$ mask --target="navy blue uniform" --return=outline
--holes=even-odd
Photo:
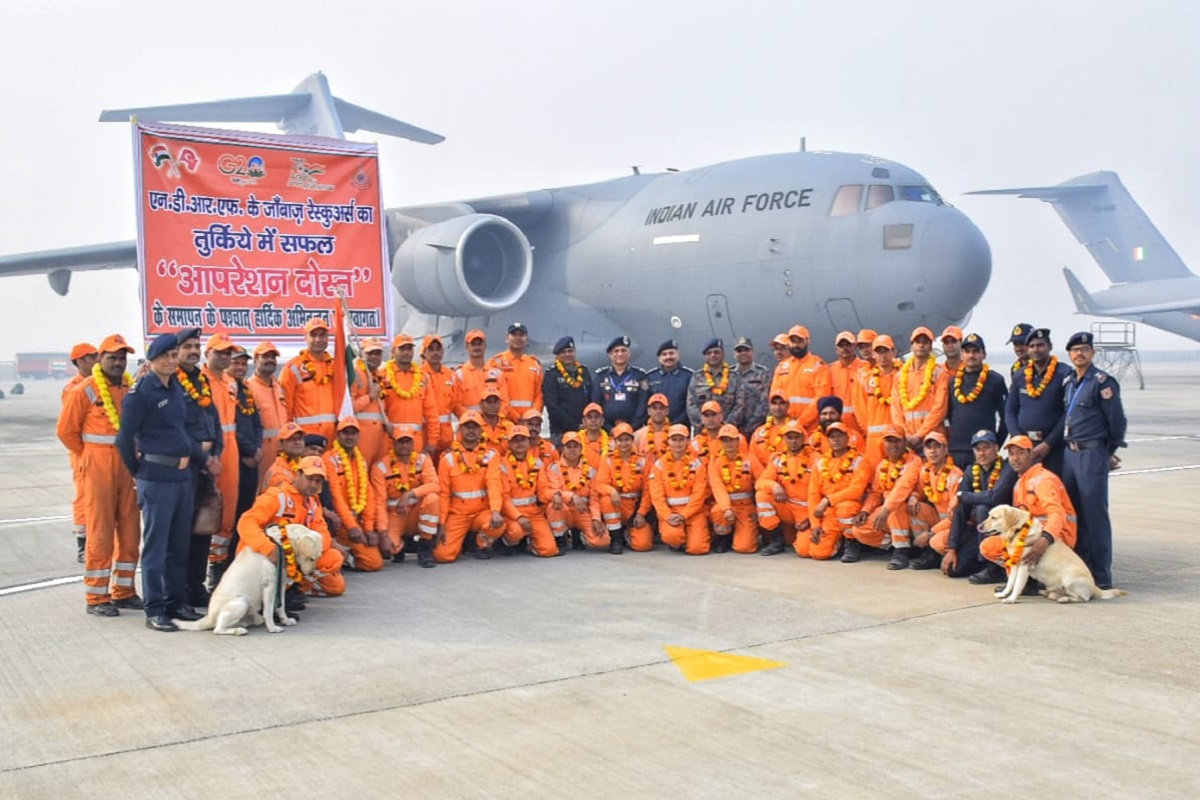
[[[958,400],[952,379],[949,395],[948,421],[950,425],[949,449],[956,465],[966,473],[967,468],[974,463],[974,454],[970,443],[973,436],[980,430],[988,430],[996,434],[998,442],[1004,442],[1007,437],[1007,427],[1005,417],[1008,389],[1004,379],[998,371],[990,369],[983,390],[975,400],[969,403],[963,403]],[[965,396],[969,396],[976,386],[981,372],[964,371],[961,392]]]
[[[543,372],[543,402],[549,418],[551,434],[557,438],[568,430],[577,430],[581,427],[583,410],[591,401],[593,390],[593,380],[591,371],[583,365],[582,383],[578,388],[567,384],[567,379],[557,368],[556,364],[552,364]],[[573,381],[576,373],[572,370],[570,376]]]
[[[120,428],[116,444],[123,462],[136,479],[138,504],[143,514],[143,540],[141,559],[145,612],[148,617],[170,615],[186,602],[186,574],[194,508],[194,489],[191,469],[179,469],[180,460],[192,454],[192,443],[186,432],[186,394],[174,376],[164,385],[157,375],[149,373],[134,385],[123,400]]]
[[[987,489],[990,472],[974,475],[973,466],[963,469],[964,475],[960,486],[959,503],[953,513],[947,548],[956,550],[958,561],[957,568],[949,572],[949,577],[966,577],[984,568],[988,563],[980,556],[979,544],[984,535],[979,532],[978,527],[995,505],[1011,504],[1013,493],[1018,477],[1014,469],[1008,463],[1004,463],[992,487]]]
[[[237,408],[235,422],[235,436],[238,448],[239,460],[239,485],[237,503],[237,518],[252,506],[258,494],[258,477],[259,471],[257,465],[247,466],[241,459],[252,459],[262,449],[263,435],[263,426],[258,409],[254,407],[252,394],[248,386],[242,381],[236,381]],[[238,541],[237,531],[235,526],[229,549],[229,554],[235,554]]]
[[[611,429],[617,422],[624,421],[628,423],[636,430],[645,425],[647,417],[648,385],[645,372],[638,367],[628,366],[623,374],[618,375],[610,364],[596,370],[593,377],[592,402],[598,403],[604,410],[606,428]]]
[[[201,406],[185,394],[186,421],[185,428],[192,444],[191,463],[190,470],[193,482],[194,497],[198,499],[203,494],[209,494],[215,491],[214,480],[204,468],[209,456],[219,460],[223,445],[223,437],[219,415],[215,404],[211,402],[206,406]],[[188,598],[191,605],[201,607],[207,604],[207,593],[204,586],[207,577],[211,537],[191,536],[190,540],[187,573]],[[199,367],[189,370],[181,366],[193,386],[199,391],[201,373]],[[208,451],[203,450],[204,443],[211,445]]]
[[[1095,582],[1102,588],[1112,588],[1112,530],[1108,507],[1108,480],[1112,457],[1118,448],[1123,446],[1127,425],[1117,381],[1092,365],[1081,379],[1073,370],[1063,383],[1067,407],[1064,435],[1066,443],[1063,480],[1078,516],[1077,552],[1091,570]]]
[[[1064,443],[1063,432],[1065,406],[1063,396],[1063,382],[1071,373],[1071,367],[1058,362],[1053,374],[1041,395],[1037,397],[1029,397],[1023,370],[1014,372],[1012,382],[1006,404],[1005,421],[1009,435],[1025,434],[1036,444],[1044,442],[1049,445],[1050,451],[1041,463],[1057,475],[1062,476]],[[1033,379],[1036,387],[1042,385],[1045,373],[1038,373],[1035,368]]]
[[[692,380],[693,370],[685,366],[677,365],[676,369],[669,372],[660,366],[646,373],[649,396],[660,393],[667,397],[669,405],[668,417],[671,423],[690,425],[687,410],[687,401],[688,389]]]

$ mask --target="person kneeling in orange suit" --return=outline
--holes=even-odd
[[[678,424],[670,426],[668,438],[668,452],[656,461],[651,471],[649,482],[653,504],[658,518],[659,532],[663,542],[673,549],[684,550],[690,555],[703,555],[709,553],[711,546],[711,534],[705,504],[709,491],[709,484],[702,460],[689,450],[689,429],[683,425]]]
[[[392,452],[375,464],[371,471],[372,507],[365,524],[374,531],[381,542],[386,538],[390,546],[393,562],[404,561],[405,538],[416,537],[417,563],[424,568],[434,567],[432,543],[437,534],[439,519],[439,486],[433,458],[427,453],[416,450],[417,429],[411,424],[394,425],[392,432]]]

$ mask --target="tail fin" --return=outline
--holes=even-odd
[[[1074,178],[1056,186],[978,191],[969,194],[992,195],[1003,194],[1042,200],[1051,204],[1078,241],[1088,249],[1093,258],[1113,283],[1122,283],[1192,276],[1191,272],[1125,188],[1115,172],[1102,171]]]
[[[239,98],[206,102],[108,110],[101,112],[100,121],[128,122],[132,115],[148,121],[173,122],[258,122],[275,124],[286,133],[313,135],[344,139],[346,132],[365,130],[428,144],[436,144],[444,140],[443,136],[359,106],[332,95],[326,77],[319,72],[308,76],[289,94]]]

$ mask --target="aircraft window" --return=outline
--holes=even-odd
[[[831,217],[855,214],[860,210],[863,191],[863,185],[844,185],[839,188],[835,196],[830,213]]]
[[[938,205],[943,205],[944,202],[938,193],[930,186],[921,186],[912,185],[899,187],[900,199],[907,201],[932,203]]]
[[[892,186],[888,185],[871,185],[868,190],[867,201],[866,207],[868,211],[893,201],[894,199],[894,191]]]
[[[883,235],[883,245],[885,249],[908,249],[912,247],[913,224],[895,224],[884,226]]]

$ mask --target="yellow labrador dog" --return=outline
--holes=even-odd
[[[1006,604],[1016,603],[1030,578],[1040,581],[1046,588],[1039,593],[1060,603],[1087,602],[1093,599],[1108,599],[1127,594],[1121,589],[1101,590],[1095,583],[1088,567],[1072,549],[1061,542],[1055,541],[1046,550],[1037,564],[1032,567],[1023,560],[1014,567],[1009,568],[1007,584],[1001,589],[996,589],[996,597]],[[1019,534],[1027,522],[1031,522],[1025,541],[1032,545],[1042,534],[1040,521],[1031,518],[1027,511],[1007,505],[995,506],[980,526],[980,530],[987,533],[996,533],[1001,537],[1010,558],[1020,549]]]
[[[173,620],[181,630],[213,630],[215,634],[246,635],[250,626],[264,624],[270,633],[282,632],[283,626],[295,625],[297,620],[288,616],[282,604],[277,607],[278,575],[276,566],[265,556],[249,548],[244,548],[239,551],[212,594],[205,617],[193,622]],[[297,566],[305,576],[310,576],[323,549],[322,536],[302,525],[291,524],[286,527],[287,536],[292,546]],[[279,541],[278,528],[274,526],[266,530],[273,540]]]

